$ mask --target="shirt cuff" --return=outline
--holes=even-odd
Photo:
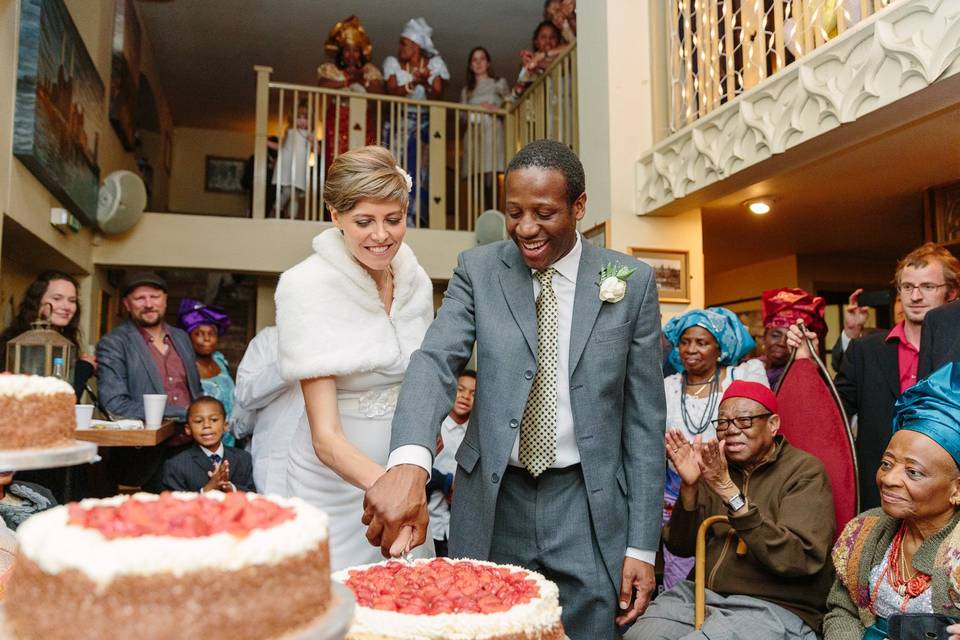
[[[656,551],[647,551],[638,549],[631,547],[627,547],[625,554],[626,557],[632,558],[644,562],[653,566],[655,565]]]
[[[391,452],[388,459],[387,466],[388,470],[398,465],[405,464],[412,464],[420,467],[426,471],[428,482],[431,475],[433,458],[432,452],[428,449],[419,445],[402,445]]]

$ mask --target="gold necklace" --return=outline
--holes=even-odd
[[[377,283],[377,287],[378,291],[382,293],[393,281],[393,274],[392,265],[388,266],[384,273],[383,284]]]

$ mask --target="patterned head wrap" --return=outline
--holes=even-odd
[[[799,288],[782,288],[764,291],[761,297],[763,313],[763,323],[765,328],[778,327],[786,327],[795,324],[797,320],[802,320],[808,330],[815,332],[822,343],[828,329],[824,320],[825,308],[825,300],[819,296],[814,296]]]
[[[433,30],[423,17],[411,18],[406,24],[400,36],[406,38],[416,43],[429,57],[437,55],[437,51],[432,41],[431,36]]]
[[[210,325],[215,327],[219,336],[224,335],[232,323],[222,308],[207,305],[197,300],[186,298],[181,302],[179,309],[179,321],[184,330],[189,334],[200,325]]]
[[[365,60],[370,60],[372,53],[372,45],[365,30],[361,25],[359,19],[355,14],[337,23],[331,28],[324,46],[326,53],[334,58],[344,46],[351,45],[358,46]]]
[[[678,348],[679,341],[684,332],[691,327],[698,326],[705,328],[711,333],[718,343],[720,352],[718,363],[721,366],[735,365],[748,353],[756,347],[756,343],[749,333],[747,328],[732,311],[722,307],[712,307],[702,310],[692,310],[671,319],[664,328],[664,334],[673,346],[669,356],[670,363],[679,371],[684,371]]]
[[[954,460],[960,467],[960,362],[951,362],[934,372],[928,377],[905,391],[896,402],[896,412],[893,423],[893,431],[904,429],[924,434],[941,446]]]

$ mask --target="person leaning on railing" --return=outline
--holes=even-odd
[[[534,51],[521,50],[520,56],[523,67],[513,88],[513,96],[517,98],[524,93],[528,87],[540,77],[554,60],[565,51],[560,30],[550,20],[543,20],[535,29],[532,43]]]
[[[900,613],[960,616],[956,600],[960,534],[957,530],[960,500],[960,363],[951,363],[904,392],[897,401],[892,435],[875,476],[881,497],[881,508],[868,510],[847,524],[832,551],[837,578],[827,600],[828,611],[824,620],[825,640],[880,640],[886,637],[889,617]],[[950,630],[960,635],[960,624]],[[905,637],[943,637],[918,635]]]

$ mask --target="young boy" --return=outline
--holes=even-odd
[[[232,447],[225,447],[221,442],[228,425],[223,404],[214,397],[202,396],[191,403],[188,409],[185,433],[193,438],[195,444],[164,462],[162,477],[163,489],[177,491],[255,491],[252,472],[252,458],[248,452]]]

